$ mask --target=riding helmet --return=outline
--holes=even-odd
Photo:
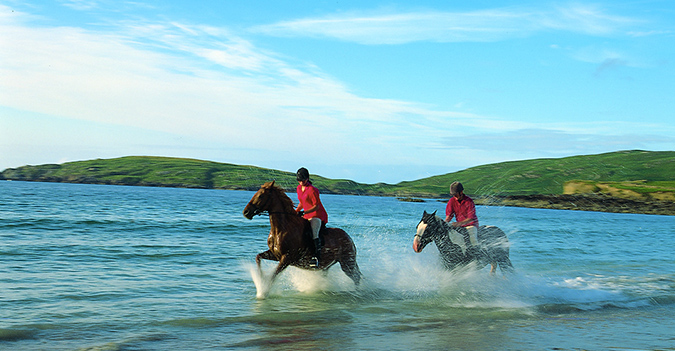
[[[309,173],[307,169],[303,167],[297,171],[296,176],[297,181],[301,181],[308,180],[309,178]]]

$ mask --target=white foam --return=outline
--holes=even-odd
[[[266,298],[269,294],[271,286],[270,280],[271,276],[266,276],[264,272],[260,272],[255,264],[248,264],[248,270],[255,285],[256,289],[256,298],[261,299]]]
[[[445,270],[441,264],[438,251],[435,245],[429,245],[420,255],[409,250],[391,250],[381,245],[364,245],[369,254],[360,256],[359,264],[363,273],[362,285],[358,289],[336,264],[326,272],[309,271],[291,267],[287,268],[270,286],[269,277],[277,263],[263,261],[261,276],[253,263],[248,269],[256,287],[256,297],[264,300],[270,293],[284,295],[290,290],[306,294],[313,294],[325,292],[362,291],[375,291],[404,299],[412,296],[430,298],[454,307],[475,308],[526,308],[550,304],[569,304],[581,308],[593,309],[610,304],[620,304],[628,302],[630,298],[604,277],[582,276],[575,278],[531,276],[526,272],[518,271],[514,274],[503,276],[501,272],[494,276],[489,275],[489,266],[477,271],[472,265],[452,271]]]

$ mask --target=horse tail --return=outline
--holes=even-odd
[[[356,259],[357,253],[357,249],[355,244],[351,237],[347,233],[342,230],[344,236],[343,240],[345,240],[345,246],[338,260],[341,268],[346,275],[354,281],[355,285],[359,285],[362,278],[362,274],[360,270]]]
[[[510,243],[506,234],[499,228],[495,226],[484,226],[480,228],[484,235],[481,240],[491,260],[497,263],[502,271],[503,272],[513,273],[514,268],[509,257],[510,255]]]
[[[479,240],[488,248],[500,248],[509,251],[510,243],[506,234],[499,227],[495,226],[491,226],[481,226],[479,233]]]

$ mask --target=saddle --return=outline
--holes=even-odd
[[[480,237],[477,238],[479,244],[475,246],[470,243],[469,234],[467,229],[463,227],[455,228],[455,230],[463,237],[466,247],[466,253],[467,257],[477,260],[482,260],[487,257],[487,253],[485,249],[480,241]],[[484,226],[477,227],[478,231],[477,236],[479,236],[481,231]]]
[[[468,230],[464,227],[456,227],[458,228],[453,228],[460,234],[461,234],[464,240],[464,242],[467,248],[474,246],[470,242]]]
[[[319,238],[322,246],[323,246],[325,242],[324,240],[324,236],[327,230],[326,223],[322,222],[321,227],[319,231]],[[313,240],[313,236],[311,227],[308,221],[305,227],[303,235],[311,241]]]

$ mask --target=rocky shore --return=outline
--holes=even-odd
[[[632,213],[662,215],[675,215],[675,202],[669,201],[645,200],[621,198],[598,194],[567,194],[565,195],[526,195],[494,196],[478,198],[475,199],[476,204],[480,205],[497,206],[507,206],[565,210],[573,210],[607,212],[618,213]]]

